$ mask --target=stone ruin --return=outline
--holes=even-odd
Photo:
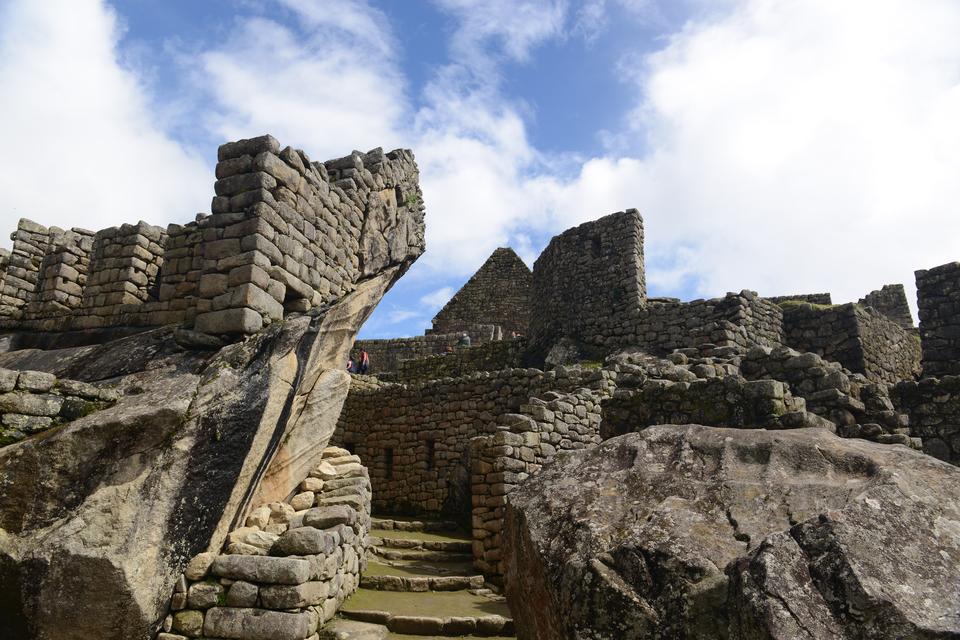
[[[333,638],[508,636],[523,638],[959,638],[960,566],[960,262],[917,272],[920,327],[915,329],[902,285],[888,285],[846,305],[825,293],[768,297],[747,290],[704,301],[647,297],[643,218],[632,208],[580,225],[553,238],[530,270],[510,248],[499,248],[440,312],[425,336],[357,341],[357,332],[383,295],[424,251],[424,206],[412,152],[372,150],[321,163],[265,135],[220,146],[211,214],[163,229],[141,222],[94,232],[19,221],[11,252],[0,254],[0,636],[15,638],[314,640]],[[343,365],[361,347],[371,353],[372,375],[350,374]]]

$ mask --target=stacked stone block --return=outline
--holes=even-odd
[[[942,377],[925,377],[918,381],[903,381],[892,388],[892,395],[897,408],[909,414],[911,434],[922,440],[923,452],[956,465],[960,465],[960,376],[946,375]]]
[[[904,288],[902,284],[883,285],[883,287],[868,294],[859,300],[858,304],[871,307],[906,330],[914,330],[915,328]]]
[[[569,391],[582,387],[601,389],[611,385],[610,371],[559,368],[549,373],[534,369],[512,369],[410,384],[372,383],[368,380],[361,388],[352,387],[343,408],[332,442],[361,456],[370,469],[374,512],[401,514],[466,514],[470,511],[469,438],[493,432],[504,414],[515,412],[533,396],[539,396],[551,390]]]
[[[380,149],[323,163],[312,162],[303,151],[281,146],[271,135],[221,145],[211,215],[186,226],[172,228],[171,266],[164,276],[160,301],[190,300],[183,313],[195,317],[195,329],[208,333],[251,333],[283,317],[285,312],[301,312],[330,303],[353,290],[359,281],[391,264],[403,264],[423,250],[422,205],[416,166],[409,150],[397,150],[385,155]]]
[[[73,380],[59,379],[51,374],[38,371],[21,371],[0,369],[0,447],[8,445],[58,425],[84,416],[109,406],[119,398],[115,391]]]
[[[24,307],[35,300],[40,279],[40,270],[43,259],[49,249],[51,233],[63,233],[56,227],[50,229],[26,219],[20,219],[16,231],[11,234],[13,245],[3,276],[2,291],[0,291],[0,318],[6,319],[5,326],[11,326],[20,320]]]
[[[669,301],[651,303],[639,314],[631,346],[638,346],[654,354],[665,354],[677,349],[704,345],[748,347],[755,346],[775,347],[783,344],[783,327],[782,312],[778,306],[751,291],[745,290],[737,294],[729,293],[723,298],[687,302]]]
[[[920,357],[920,345],[915,335],[872,308],[852,303],[827,307],[816,306],[805,303],[783,303],[785,339],[787,345],[800,351],[812,352],[839,363],[851,371],[863,374],[873,381],[891,383],[915,377],[919,371]]]
[[[587,448],[600,443],[600,402],[603,394],[585,388],[568,393],[551,392],[540,398],[532,398],[514,414],[503,415],[501,426],[492,434],[471,438],[470,453],[472,505],[471,520],[474,566],[492,581],[501,582],[505,571],[501,554],[504,511],[508,495],[532,474],[536,472],[558,452]]]
[[[767,297],[766,299],[776,304],[793,301],[798,302],[804,302],[821,305],[832,305],[832,297],[830,293],[815,293],[811,294],[798,294]]]
[[[64,233],[22,219],[14,236],[14,248],[3,276],[0,311],[6,325],[40,330],[162,325],[186,322],[200,332],[215,334],[250,334],[290,313],[332,303],[355,289],[360,281],[394,267],[397,278],[424,250],[424,212],[417,168],[410,150],[357,152],[325,163],[311,162],[304,152],[281,146],[272,136],[230,142],[220,147],[212,215],[199,214],[193,223],[169,226],[167,231],[142,223],[107,229],[96,233],[79,309],[74,305],[82,274],[50,295],[64,307],[56,310],[70,316],[54,326],[45,321],[48,310],[38,310],[21,323],[21,310],[37,296],[41,264],[50,250],[50,238]],[[51,263],[65,263],[62,248],[55,248]]]
[[[952,262],[927,270],[920,270],[915,273],[918,293],[919,327],[922,342],[922,367],[924,376],[960,375],[960,262]]]
[[[494,371],[519,367],[521,363],[521,358],[526,348],[526,340],[522,338],[498,341],[465,348],[456,348],[450,353],[429,356],[424,358],[401,361],[395,373],[380,377],[394,381],[410,382],[446,378],[459,377],[482,371]]]
[[[452,333],[466,331],[471,327],[480,324],[499,325],[508,337],[513,333],[524,335],[528,332],[530,318],[532,274],[530,270],[512,249],[502,247],[495,250],[480,268],[452,298],[434,318],[432,324],[434,333]]]
[[[70,315],[81,306],[83,293],[86,284],[94,238],[94,233],[83,229],[75,228],[67,231],[51,233],[49,248],[41,263],[37,296],[26,307],[22,318],[27,321],[46,321],[30,325],[47,330],[56,330],[65,328],[70,321]]]
[[[166,234],[164,230],[141,221],[135,225],[126,224],[101,230],[94,235],[90,264],[80,309],[73,322],[75,328],[96,328],[126,324],[150,324],[139,318],[144,304],[155,296],[158,275],[162,266]]]
[[[358,356],[361,350],[367,351],[370,359],[370,373],[388,373],[398,372],[402,367],[404,362],[410,360],[418,360],[441,354],[447,353],[449,348],[458,351],[462,333],[466,332],[471,339],[471,345],[476,346],[502,340],[502,328],[494,325],[475,325],[457,333],[447,334],[436,334],[399,338],[359,340],[355,342],[352,351],[354,356]]]
[[[536,358],[542,359],[553,345],[563,338],[572,340],[588,349],[611,350],[618,346],[626,346],[634,334],[640,314],[646,303],[643,245],[644,235],[642,218],[636,209],[628,209],[570,229],[553,238],[534,264],[532,293],[533,303],[530,332],[531,348]]]
[[[175,587],[168,615],[156,640],[186,640],[190,638],[241,638],[245,640],[303,640],[316,637],[317,629],[333,617],[345,600],[357,589],[366,563],[366,540],[370,525],[370,486],[366,469],[357,457],[333,446],[325,450],[321,461],[300,486],[301,490],[286,501],[262,505],[251,511],[244,526],[229,534],[225,554],[207,552],[194,556]]]

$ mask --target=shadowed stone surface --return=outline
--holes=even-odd
[[[727,638],[741,640],[806,638],[960,638],[960,470],[910,449],[839,438],[819,428],[780,432],[666,425],[611,439],[593,450],[561,455],[509,496],[506,522],[507,590],[520,638]]]

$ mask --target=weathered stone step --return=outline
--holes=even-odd
[[[402,517],[375,517],[371,519],[373,529],[404,531],[418,531],[429,532],[456,531],[462,529],[461,525],[453,521],[421,519],[408,518]]]
[[[378,591],[361,588],[345,602],[340,612],[342,616],[355,620],[384,625],[393,633],[425,636],[455,637],[469,635],[485,637],[513,635],[513,622],[508,608],[502,598],[477,595],[464,591],[419,593]]]
[[[390,591],[420,592],[433,591],[452,591],[474,589],[481,589],[484,585],[484,575],[462,576],[414,576],[370,575],[366,574],[361,577],[360,586],[367,589]]]
[[[416,549],[434,551],[442,551],[458,553],[471,553],[472,543],[468,541],[456,540],[444,540],[409,538],[387,537],[389,532],[379,531],[374,535],[369,535],[367,539],[370,545],[381,548],[406,549]]]
[[[372,558],[380,558],[388,560],[415,560],[431,562],[467,562],[472,560],[472,555],[468,553],[419,549],[393,548],[372,546],[369,550],[369,553]]]

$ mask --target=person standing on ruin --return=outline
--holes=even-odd
[[[354,373],[354,360],[352,355],[352,353],[348,359],[346,370],[350,373]]]
[[[469,348],[471,345],[471,339],[467,332],[463,332],[460,337],[457,344],[460,347]]]
[[[359,363],[359,374],[367,374],[369,367],[369,355],[365,350],[361,350],[360,354]]]

